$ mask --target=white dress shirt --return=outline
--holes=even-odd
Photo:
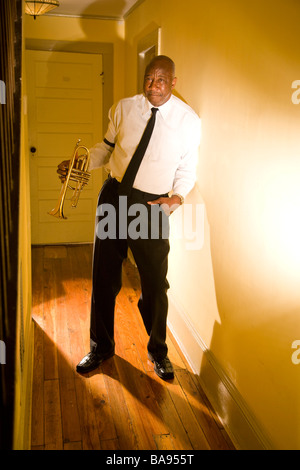
[[[196,170],[201,133],[201,120],[189,106],[172,94],[170,99],[164,104],[158,108],[154,130],[147,149],[135,179],[133,187],[145,192],[157,194],[163,194],[172,191],[185,197],[195,184]],[[111,176],[121,181],[131,158],[135,151],[150,117],[152,105],[143,94],[123,99],[111,108],[109,112],[109,125],[105,137],[108,142],[115,144],[114,148],[103,141],[90,149],[91,155],[89,170],[95,169],[105,165],[109,168]]]

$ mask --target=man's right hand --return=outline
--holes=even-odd
[[[64,183],[66,179],[66,177],[68,173],[70,162],[70,160],[67,160],[60,163],[57,168],[57,172],[62,183]]]

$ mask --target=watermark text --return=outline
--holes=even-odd
[[[292,355],[291,357],[293,365],[299,365],[300,363],[300,340],[294,340],[292,344],[292,349],[296,349],[295,350]]]
[[[0,80],[0,104],[6,104],[6,86],[4,81]]]
[[[198,250],[202,249],[204,242],[204,204],[185,204],[179,210],[177,205],[171,208],[166,204],[158,204],[147,206],[144,204],[137,203],[127,206],[127,196],[119,196],[118,211],[111,203],[104,203],[99,205],[97,209],[98,222],[96,228],[96,235],[100,240],[111,239],[125,239],[129,238],[133,240],[140,239],[169,239],[169,219],[170,213],[172,218],[172,238],[184,240],[186,250]]]
[[[300,102],[300,80],[296,80],[292,82],[292,88],[297,90],[293,92],[292,95],[291,99],[293,104],[298,105]]]
[[[6,346],[4,342],[5,341],[0,340],[0,364],[6,364]]]

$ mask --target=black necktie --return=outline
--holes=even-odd
[[[156,112],[158,111],[158,108],[151,108],[152,115],[148,122],[142,137],[138,146],[127,168],[119,187],[119,195],[129,195],[136,175],[142,160],[147,148],[154,128],[156,116]]]

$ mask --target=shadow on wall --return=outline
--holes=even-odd
[[[128,3],[124,0],[114,0],[113,5],[112,7],[112,4],[111,0],[101,0],[101,16],[108,18],[115,18],[115,11],[117,10],[121,12],[124,14],[126,10],[127,4]],[[95,13],[96,10],[97,12],[97,7],[99,7],[99,1],[94,1],[96,2],[92,3],[85,8],[80,13],[83,17],[84,18],[92,18]]]
[[[289,0],[283,9],[279,2],[254,5],[218,2],[218,9],[213,21],[207,22],[214,25],[210,38],[213,43],[220,36],[214,33],[221,25],[225,40],[216,43],[216,56],[211,59],[210,70],[219,71],[218,76],[222,76],[223,87],[218,89],[207,75],[201,83],[207,94],[203,102],[203,145],[201,149],[201,167],[199,171],[199,186],[205,202],[211,231],[210,240],[215,292],[220,321],[215,323],[209,346],[201,366],[200,375],[211,389],[209,395],[225,422],[231,423],[237,410],[250,423],[258,444],[268,448],[297,449],[300,444],[297,435],[299,400],[296,392],[299,388],[299,372],[292,362],[292,342],[298,338],[300,299],[299,291],[300,271],[299,235],[300,197],[299,132],[300,114],[291,101],[291,84],[299,75],[297,44],[299,5]],[[246,434],[239,439],[249,445]],[[219,391],[211,391],[219,384]],[[234,14],[228,14],[234,5]]]

